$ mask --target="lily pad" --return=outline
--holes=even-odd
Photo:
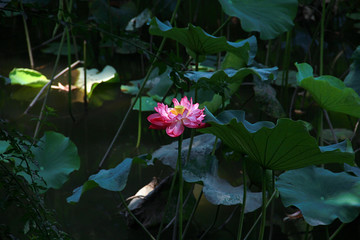
[[[24,68],[14,68],[9,74],[9,79],[10,77],[11,84],[15,84],[24,85],[36,88],[37,87],[42,87],[50,81],[44,75],[39,72],[35,70]]]
[[[180,28],[172,27],[168,21],[164,23],[157,19],[158,18],[153,18],[150,24],[150,28],[149,30],[150,34],[169,38],[178,41],[189,50],[188,52],[195,60],[196,56],[202,56],[216,53],[224,51],[231,52],[242,58],[246,62],[251,62],[254,56],[251,56],[254,51],[257,47],[256,38],[253,36],[247,39],[237,42],[231,42],[227,41],[225,37],[216,37],[211,35],[207,33],[200,27],[196,27],[191,24],[186,28]]]
[[[360,95],[360,79],[359,81],[360,75],[360,46],[358,46],[354,52],[352,56],[352,60],[353,60],[352,64],[350,66],[350,71],[346,77],[344,81],[345,85],[352,88]]]
[[[118,75],[113,67],[108,65],[100,72],[96,69],[87,69],[86,72],[86,89],[88,98],[90,98],[96,86],[101,83],[105,82],[109,83],[114,82],[118,82],[119,80]],[[79,73],[74,85],[83,90],[83,92],[85,88],[84,79],[84,68],[81,67],[76,69]]]
[[[219,0],[220,3],[225,13],[230,16],[238,17],[241,21],[242,30],[243,29],[248,32],[256,31],[260,32],[260,38],[264,40],[273,39],[280,35],[281,33],[289,31],[294,26],[293,19],[295,18],[297,10],[298,2],[297,0],[262,0],[258,1],[238,0]]]
[[[360,211],[360,178],[352,176],[343,172],[337,174],[325,169],[311,166],[305,168],[288,171],[282,174],[276,182],[276,186],[279,190],[282,201],[285,207],[291,206],[295,206],[300,209],[305,221],[312,226],[323,225],[328,225],[337,218],[346,223],[353,221],[358,215]]]
[[[151,97],[147,97],[143,96],[142,98],[141,96],[141,111],[154,111],[154,107],[157,107],[157,102],[152,99]],[[139,110],[139,99],[138,99],[133,108],[135,110]],[[132,102],[134,99],[133,97]]]
[[[34,155],[34,159],[38,164],[37,169],[32,170],[38,170],[39,176],[45,180],[47,188],[53,188],[57,189],[61,187],[68,179],[68,175],[75,170],[78,170],[80,167],[80,158],[79,158],[76,145],[68,138],[59,133],[53,132],[45,132],[44,136],[41,138],[36,147],[32,146],[31,150]]]
[[[183,170],[183,177],[186,182],[203,182],[203,191],[205,196],[207,200],[213,204],[218,205],[235,205],[243,203],[243,185],[234,187],[229,183],[223,179],[218,176],[218,162],[215,156],[207,155],[194,158],[190,158],[190,161],[186,165]],[[261,192],[255,193],[248,190],[246,197],[245,212],[251,212],[261,207],[262,203],[262,196]]]
[[[200,132],[214,134],[234,150],[245,153],[254,161],[266,169],[279,170],[286,170],[299,168],[315,164],[320,164],[333,162],[353,164],[354,158],[354,154],[349,140],[336,144],[324,147],[319,147],[316,142],[316,139],[310,135],[303,121],[294,121],[290,119],[283,118],[278,120],[276,126],[273,122],[263,121],[252,124],[245,120],[245,112],[238,110],[230,110],[222,112],[216,119],[206,108],[205,112],[206,116],[205,120],[212,125],[211,127],[199,129]]]
[[[115,167],[107,170],[103,169],[96,174],[90,176],[88,180],[81,186],[73,190],[73,195],[67,198],[67,203],[78,203],[82,194],[89,190],[99,186],[104,189],[111,191],[121,191],[125,188],[127,181],[128,175],[130,171],[133,160],[132,158],[126,158],[119,164]]]
[[[298,70],[297,79],[299,85],[309,91],[317,103],[323,108],[327,110],[347,114],[359,118],[360,116],[360,98],[358,94],[351,88],[345,86],[344,82],[337,78],[332,76],[327,76],[313,77],[313,70],[311,66],[305,63],[297,64],[296,62],[296,66]]]

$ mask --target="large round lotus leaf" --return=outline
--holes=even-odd
[[[290,119],[283,118],[278,120],[276,125],[271,122],[263,121],[252,124],[245,120],[245,112],[241,111],[230,110],[222,112],[216,119],[209,111],[206,111],[206,121],[210,123],[211,127],[200,129],[198,130],[205,133],[211,133],[217,136],[226,144],[234,150],[245,153],[253,160],[265,168],[275,170],[286,170],[299,168],[315,164],[320,164],[333,162],[353,164],[354,154],[352,150],[350,141],[344,141],[338,144],[322,147],[318,146],[315,139],[308,132],[305,124],[301,121],[294,121]]]
[[[351,88],[345,86],[344,82],[337,78],[332,76],[327,76],[313,77],[313,70],[311,66],[305,63],[297,64],[296,62],[296,66],[298,70],[297,79],[299,85],[309,91],[317,103],[323,108],[331,111],[343,113],[359,118],[360,116],[360,98],[358,94]]]
[[[312,166],[306,168],[288,171],[282,174],[276,182],[276,186],[279,190],[282,201],[285,207],[291,206],[295,206],[300,209],[305,220],[309,224],[313,226],[322,225],[327,225],[337,218],[346,223],[353,221],[358,215],[360,211],[360,178],[352,176],[344,172],[338,173],[334,173],[328,170]]]
[[[23,68],[15,68],[9,73],[9,77],[11,81],[11,84],[28,85],[26,86],[35,87],[41,87],[50,81],[44,75],[37,71],[31,69]]]
[[[53,132],[45,132],[44,136],[40,140],[37,145],[32,147],[31,150],[34,155],[34,159],[38,166],[34,164],[30,165],[33,169],[31,170],[37,170],[40,177],[42,177],[46,183],[46,188],[53,188],[57,189],[61,187],[67,180],[70,173],[80,168],[80,158],[79,158],[76,145],[68,138],[59,133]]]
[[[225,13],[230,16],[238,17],[241,21],[241,25],[244,30],[248,32],[256,31],[260,32],[260,38],[265,40],[275,38],[282,33],[290,30],[294,24],[292,20],[295,18],[297,10],[298,0],[225,0],[219,0]]]
[[[229,183],[223,179],[218,176],[218,162],[215,156],[206,155],[195,158],[190,158],[190,160],[185,166],[183,170],[183,177],[186,182],[203,182],[203,191],[205,196],[210,203],[217,205],[221,204],[224,205],[234,205],[243,203],[243,185],[234,187]],[[261,207],[262,203],[262,196],[261,192],[255,193],[248,190],[246,195],[245,212],[251,212]]]
[[[172,27],[169,22],[164,23],[157,19],[158,18],[153,18],[151,22],[149,31],[151,35],[156,35],[166,37],[178,41],[188,49],[190,54],[194,58],[196,58],[196,55],[200,56],[212,54],[224,51],[231,52],[235,54],[249,64],[253,59],[255,57],[257,46],[256,38],[253,36],[247,39],[237,42],[231,42],[227,41],[225,37],[216,37],[211,35],[207,33],[200,27],[196,27],[191,24],[186,28],[180,28]]]
[[[88,180],[81,186],[73,190],[73,195],[67,198],[67,203],[75,203],[79,202],[81,195],[85,192],[89,190],[98,186],[104,189],[111,191],[122,191],[125,187],[127,182],[129,171],[130,173],[132,162],[133,164],[133,159],[129,158],[126,158],[119,164],[115,167],[107,170],[103,169],[96,174],[90,176]]]
[[[116,71],[113,67],[108,65],[100,72],[96,69],[87,69],[86,72],[86,89],[88,98],[90,98],[94,90],[97,85],[103,82],[116,82],[119,80],[118,75]],[[84,68],[81,67],[76,69],[78,72],[78,76],[76,80],[74,85],[83,90],[85,89],[85,77]]]
[[[352,55],[352,59],[353,61],[351,65],[350,66],[350,70],[344,81],[345,85],[352,88],[359,94],[360,94],[360,80],[359,82],[360,74],[360,46],[358,46]]]

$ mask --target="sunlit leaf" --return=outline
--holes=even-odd
[[[192,57],[196,60],[196,56],[202,56],[216,53],[224,51],[231,52],[242,58],[246,62],[251,62],[254,56],[250,56],[250,52],[254,52],[251,50],[257,48],[256,38],[253,36],[247,39],[237,42],[231,42],[227,41],[225,37],[216,37],[209,34],[199,27],[196,27],[191,24],[186,28],[180,28],[172,27],[169,22],[164,23],[157,19],[158,18],[153,18],[150,24],[150,34],[155,35],[166,37],[170,38],[179,42],[191,51],[189,52]]]
[[[285,207],[291,206],[295,206],[300,209],[305,221],[312,226],[323,225],[328,225],[337,218],[346,223],[353,221],[358,215],[360,211],[360,178],[352,176],[344,172],[338,173],[334,173],[328,170],[312,166],[310,167],[288,171],[282,174],[276,182],[276,186],[279,190],[282,201]]]
[[[298,69],[297,79],[299,85],[309,91],[317,103],[323,108],[331,111],[343,113],[356,117],[360,117],[360,98],[358,94],[351,88],[345,86],[344,82],[337,78],[332,76],[327,76],[313,77],[313,70],[311,66],[305,63],[295,64]]]
[[[50,81],[44,75],[39,72],[35,70],[24,68],[15,68],[9,73],[9,77],[11,81],[11,84],[15,84],[24,85],[32,87],[41,87]]]
[[[119,80],[118,75],[113,67],[108,65],[100,72],[96,69],[87,69],[86,72],[86,89],[88,98],[90,98],[96,86],[101,83],[106,82],[110,83],[111,82],[118,82]],[[84,82],[85,78],[84,73],[84,68],[80,67],[82,68],[77,68],[76,71],[78,71],[78,75],[75,81],[74,85],[83,90],[85,89],[85,85]]]
[[[350,71],[346,77],[344,81],[345,85],[352,88],[360,95],[360,51],[360,46],[358,46],[354,52],[352,56],[352,60],[353,60],[352,64],[350,66]],[[360,13],[357,14],[360,15]]]
[[[273,122],[263,121],[252,124],[245,120],[245,112],[238,110],[230,110],[222,112],[216,119],[210,112],[206,111],[206,121],[210,123],[211,127],[199,129],[200,132],[211,133],[217,136],[226,144],[236,151],[246,153],[250,159],[256,162],[264,168],[275,170],[286,170],[299,168],[315,164],[320,164],[333,162],[353,164],[354,154],[352,150],[350,141],[345,141],[338,144],[322,147],[317,146],[316,139],[309,134],[305,124],[301,121],[294,121],[290,119],[283,118],[278,120],[276,126]]]
[[[241,23],[242,29],[248,32],[256,31],[260,33],[260,38],[265,40],[268,39],[274,39],[282,33],[290,30],[294,24],[293,21],[296,15],[298,2],[297,0],[259,0],[255,1],[243,0],[219,0],[220,3],[225,13],[230,16],[238,17]]]
[[[203,191],[205,196],[210,203],[217,205],[234,205],[243,203],[243,185],[235,187],[223,179],[218,176],[218,162],[215,156],[207,155],[194,158],[190,158],[190,161],[184,166],[183,173],[183,177],[186,182],[203,182]],[[261,207],[262,203],[262,198],[260,192],[254,193],[248,190],[247,192],[246,199],[245,212],[251,212]]]
[[[150,20],[151,14],[151,10],[150,10],[146,8],[137,16],[131,19],[125,29],[127,31],[133,31],[142,27],[146,22]]]

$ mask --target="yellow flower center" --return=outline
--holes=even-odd
[[[174,106],[174,107],[171,111],[172,113],[176,115],[183,114],[184,110],[185,112],[185,107],[181,105],[176,105],[178,106]]]

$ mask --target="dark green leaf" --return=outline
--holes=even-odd
[[[344,172],[338,173],[334,173],[328,170],[312,166],[310,167],[288,171],[282,174],[276,182],[276,186],[279,190],[282,201],[285,207],[293,205],[300,209],[305,220],[309,224],[313,226],[322,225],[328,225],[337,218],[346,223],[354,220],[358,215],[360,211],[360,178],[352,176]]]
[[[127,181],[128,175],[130,171],[133,159],[129,158],[126,158],[119,164],[115,167],[107,170],[103,169],[96,174],[90,176],[88,180],[81,186],[73,190],[73,195],[67,198],[67,203],[76,203],[79,201],[82,194],[87,191],[98,186],[104,189],[111,191],[121,191],[125,188]]]
[[[276,125],[271,122],[263,121],[252,124],[245,120],[245,113],[242,111],[229,110],[222,113],[216,118],[206,110],[206,121],[210,123],[211,127],[199,129],[200,132],[211,133],[217,136],[226,144],[234,150],[248,154],[251,159],[265,168],[275,170],[286,170],[299,168],[315,164],[320,164],[334,162],[353,164],[354,154],[352,150],[350,141],[345,141],[337,145],[333,145],[319,148],[315,139],[309,134],[305,125],[302,121],[295,121],[284,118],[278,120]]]
[[[282,33],[290,30],[294,24],[293,21],[296,15],[298,2],[297,0],[259,0],[255,1],[241,0],[219,0],[225,13],[230,16],[238,17],[241,21],[241,25],[244,30],[248,32],[256,31],[260,32],[260,38],[265,40],[268,39],[274,39]]]
[[[335,77],[331,76],[327,76],[313,77],[313,70],[311,66],[305,63],[299,64],[295,64],[298,69],[297,79],[299,85],[309,91],[317,103],[323,108],[330,111],[338,112],[347,114],[356,117],[360,118],[360,98],[358,94],[351,88],[346,87],[343,81]]]
[[[216,37],[209,34],[199,27],[196,27],[191,24],[186,28],[173,28],[168,22],[164,23],[160,21],[156,18],[153,18],[150,24],[150,34],[166,37],[170,38],[179,42],[187,48],[191,50],[193,54],[190,55],[196,60],[196,56],[207,55],[216,53],[224,51],[231,52],[235,54],[246,62],[251,62],[254,56],[250,56],[251,49],[256,48],[256,38],[253,36],[247,39],[237,42],[232,42],[226,41],[226,37]]]
[[[360,96],[360,46],[358,46],[354,52],[352,56],[352,60],[353,60],[352,64],[350,66],[350,71],[346,77],[344,81],[345,85],[348,87],[353,88]],[[360,13],[358,13],[359,14],[360,16]]]

